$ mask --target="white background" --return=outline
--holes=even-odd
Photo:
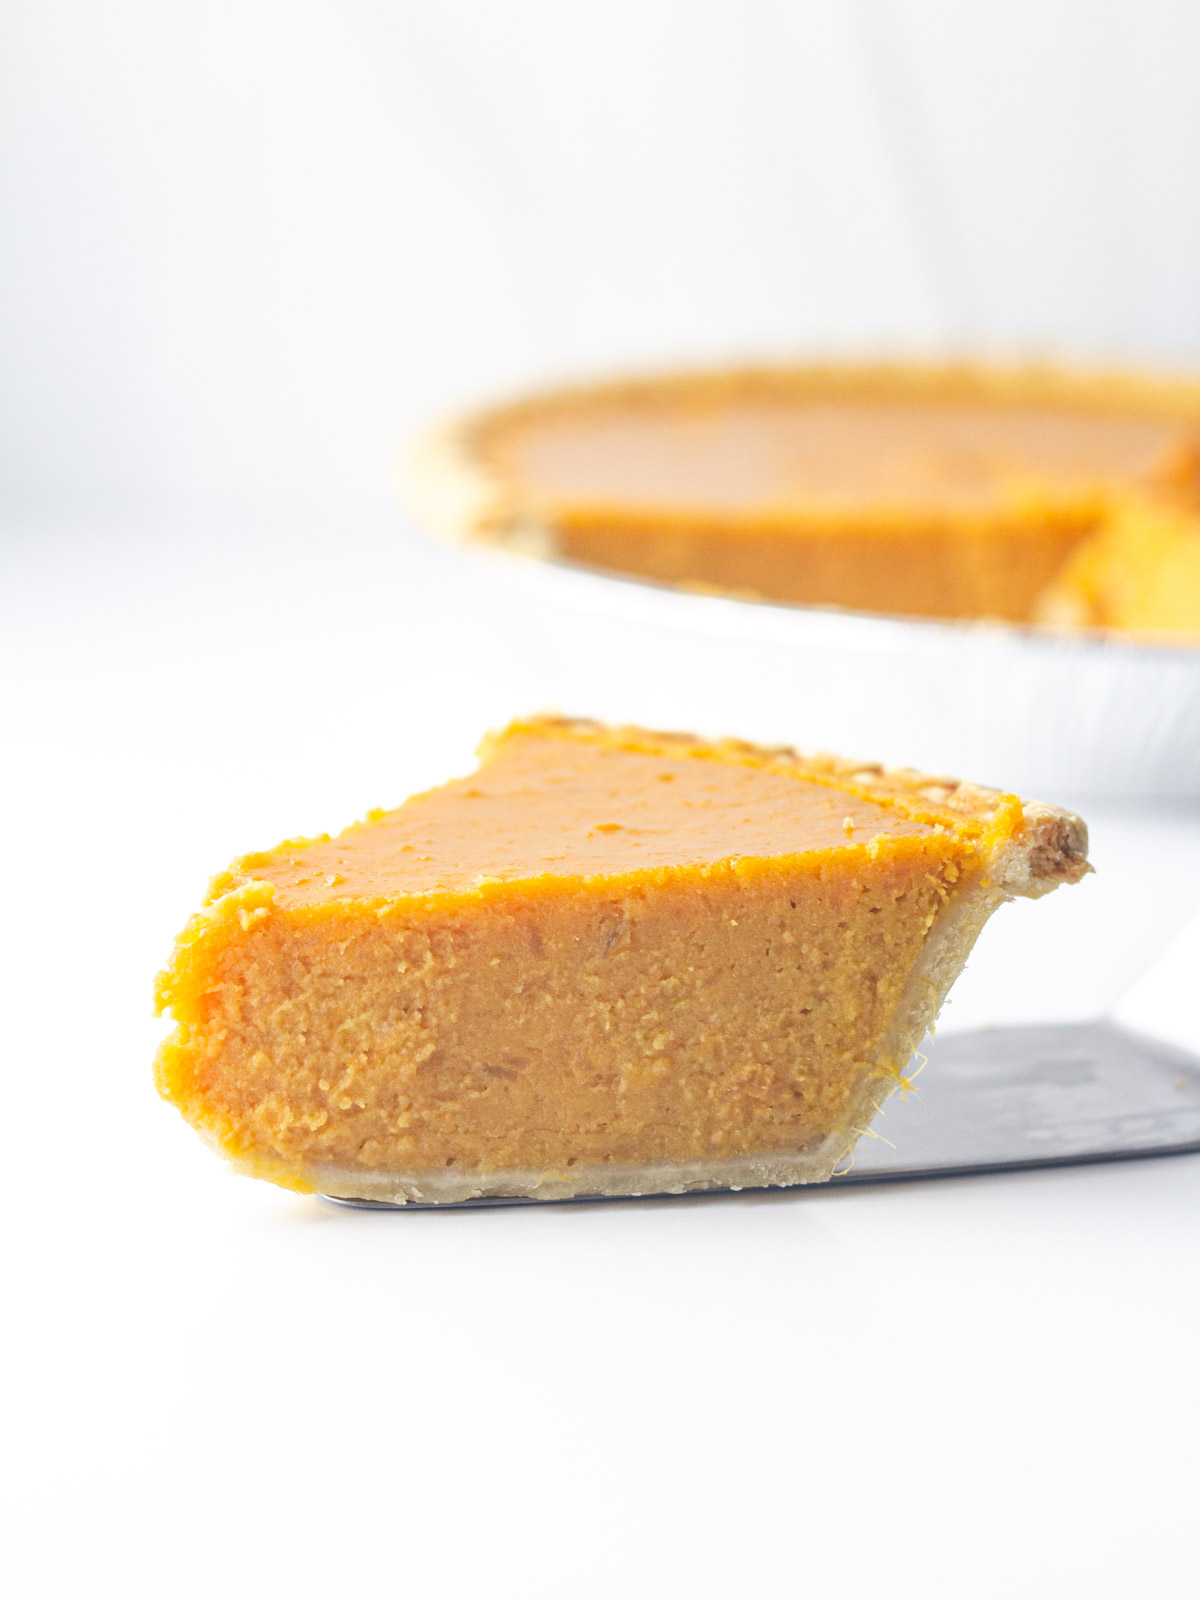
[[[0,402],[3,406],[3,1032],[6,1405],[1,1568],[17,1596],[486,1595],[1089,1596],[1187,1592],[1194,1576],[1200,1159],[858,1192],[427,1217],[349,1214],[229,1176],[150,1089],[150,980],[211,872],[241,850],[339,824],[465,766],[481,730],[537,700],[513,637],[521,622],[410,537],[391,503],[386,461],[397,436],[439,406],[550,372],[757,350],[995,344],[1184,363],[1200,360],[1200,13],[1185,3],[624,3],[81,3],[10,0],[0,9]],[[1195,808],[1137,816],[1096,808],[1096,878],[1046,903],[1001,912],[961,993],[1035,958],[1037,994],[1057,961],[1073,994],[1132,977],[1127,959],[1071,971],[1072,937],[1146,873],[1167,876],[1178,921],[1200,878]]]
[[[547,373],[786,348],[984,344],[1183,363],[1200,359],[1200,10],[1180,0],[679,0],[8,0],[0,10],[0,393],[3,478],[23,503],[176,502],[386,506],[386,459],[397,434],[438,406]]]

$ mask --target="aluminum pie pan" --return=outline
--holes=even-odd
[[[600,719],[781,743],[941,772],[1044,798],[1098,796],[1200,798],[1200,644],[1158,643],[1091,631],[1068,633],[1001,623],[915,619],[700,594],[526,554],[475,539],[438,538],[451,552],[455,581],[503,598],[503,641],[530,704]]]

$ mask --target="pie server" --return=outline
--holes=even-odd
[[[819,1189],[1078,1165],[1200,1152],[1200,1057],[1109,1020],[1078,1023],[996,1028],[948,1035],[926,1044],[930,1087],[892,1096],[844,1169]],[[576,1197],[550,1201],[524,1197],[488,1197],[441,1205],[338,1199],[339,1205],[385,1211],[452,1210],[523,1206],[594,1204],[600,1201],[685,1199],[734,1191],[715,1189],[669,1195]]]

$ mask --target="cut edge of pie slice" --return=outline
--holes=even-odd
[[[1079,546],[1039,602],[1038,620],[1050,628],[1103,630],[1119,629],[1123,634],[1150,642],[1194,645],[1200,641],[1200,516],[1194,508],[1166,505],[1141,495],[1116,498],[1102,526]]]
[[[1191,377],[1145,372],[1092,372],[1039,365],[835,363],[683,372],[549,390],[455,416],[423,433],[400,465],[400,492],[425,528],[453,541],[480,542],[525,555],[733,597],[921,616],[1037,622],[1040,598],[1080,543],[1104,521],[1112,496],[1134,491],[1192,504],[1200,494],[1200,383]],[[808,440],[716,429],[699,443],[688,432],[745,407],[760,418],[796,405],[814,409],[820,425]],[[541,480],[546,445],[580,426],[598,426],[597,438],[566,441],[575,488]],[[718,480],[763,473],[762,497],[722,499]],[[628,487],[612,488],[612,463],[626,451],[636,457]],[[1112,437],[1056,442],[1056,429],[1116,429]],[[888,414],[855,443],[854,415],[869,416],[881,406]],[[1023,414],[1033,419],[1032,449],[1023,456],[1018,434]],[[1069,471],[1055,471],[1059,446],[1082,452]],[[1003,437],[988,438],[987,416],[1000,417]],[[942,416],[922,434],[921,417]],[[839,432],[838,408],[851,422]],[[679,492],[662,487],[674,473]]]
[[[812,1183],[829,1178],[899,1083],[992,910],[1014,895],[1037,897],[1088,872],[1085,825],[1072,813],[966,783],[788,750],[541,716],[516,723],[484,743],[478,772],[367,818],[333,839],[295,840],[234,862],[184,931],[158,984],[158,1006],[177,1021],[155,1062],[159,1090],[238,1170],[296,1190],[395,1203],[451,1203],[493,1195],[554,1199]]]

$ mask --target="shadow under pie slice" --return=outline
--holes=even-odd
[[[159,1090],[240,1170],[298,1190],[389,1201],[452,1202],[485,1195],[631,1194],[820,1181],[829,1177],[898,1082],[991,911],[1013,894],[1035,897],[1088,872],[1084,826],[1072,814],[971,785],[785,750],[535,717],[486,740],[477,771],[323,839],[295,840],[234,862],[180,937],[157,994],[178,1025],[157,1060]]]

